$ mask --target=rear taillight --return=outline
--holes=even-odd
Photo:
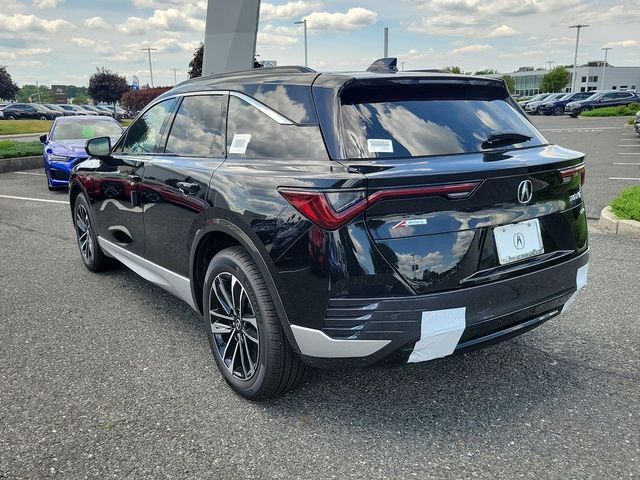
[[[280,188],[279,192],[292,206],[313,223],[326,230],[336,230],[363,212],[370,206],[384,199],[417,196],[444,196],[451,199],[467,198],[481,182],[467,182],[465,183],[391,189],[377,191],[367,196],[364,190],[337,190],[327,191]]]
[[[580,174],[581,185],[584,185],[586,180],[586,173],[585,164],[583,163],[576,166],[565,169],[559,171],[561,177],[564,183],[568,183],[574,175]]]

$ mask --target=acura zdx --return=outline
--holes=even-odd
[[[267,68],[191,79],[162,94],[143,110],[113,146],[109,137],[91,138],[85,147],[90,158],[75,165],[70,180],[70,201],[80,254],[88,270],[101,271],[115,259],[180,298],[202,316],[215,362],[228,384],[247,399],[266,399],[299,385],[307,367],[355,367],[387,362],[423,362],[503,340],[532,329],[566,310],[586,282],[588,263],[587,223],[581,188],[585,179],[584,154],[550,144],[529,121],[501,80],[434,72],[398,72],[392,60],[373,64],[365,73],[319,73],[303,67]]]

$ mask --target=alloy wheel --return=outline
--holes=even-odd
[[[259,337],[256,314],[250,298],[240,280],[230,272],[222,272],[215,277],[209,295],[209,323],[219,355],[226,369],[236,378],[246,381],[251,379],[257,371],[260,349]]]
[[[93,259],[94,251],[90,220],[87,209],[80,203],[76,209],[76,224],[78,240],[81,253],[85,260],[89,262]]]

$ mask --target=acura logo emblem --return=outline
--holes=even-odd
[[[518,201],[522,204],[526,204],[530,202],[532,198],[533,189],[531,180],[525,180],[520,183],[518,187],[517,193]]]

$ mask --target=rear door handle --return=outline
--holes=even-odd
[[[198,183],[182,182],[177,182],[177,186],[183,193],[188,194],[192,194],[197,193],[200,189],[200,184]]]

